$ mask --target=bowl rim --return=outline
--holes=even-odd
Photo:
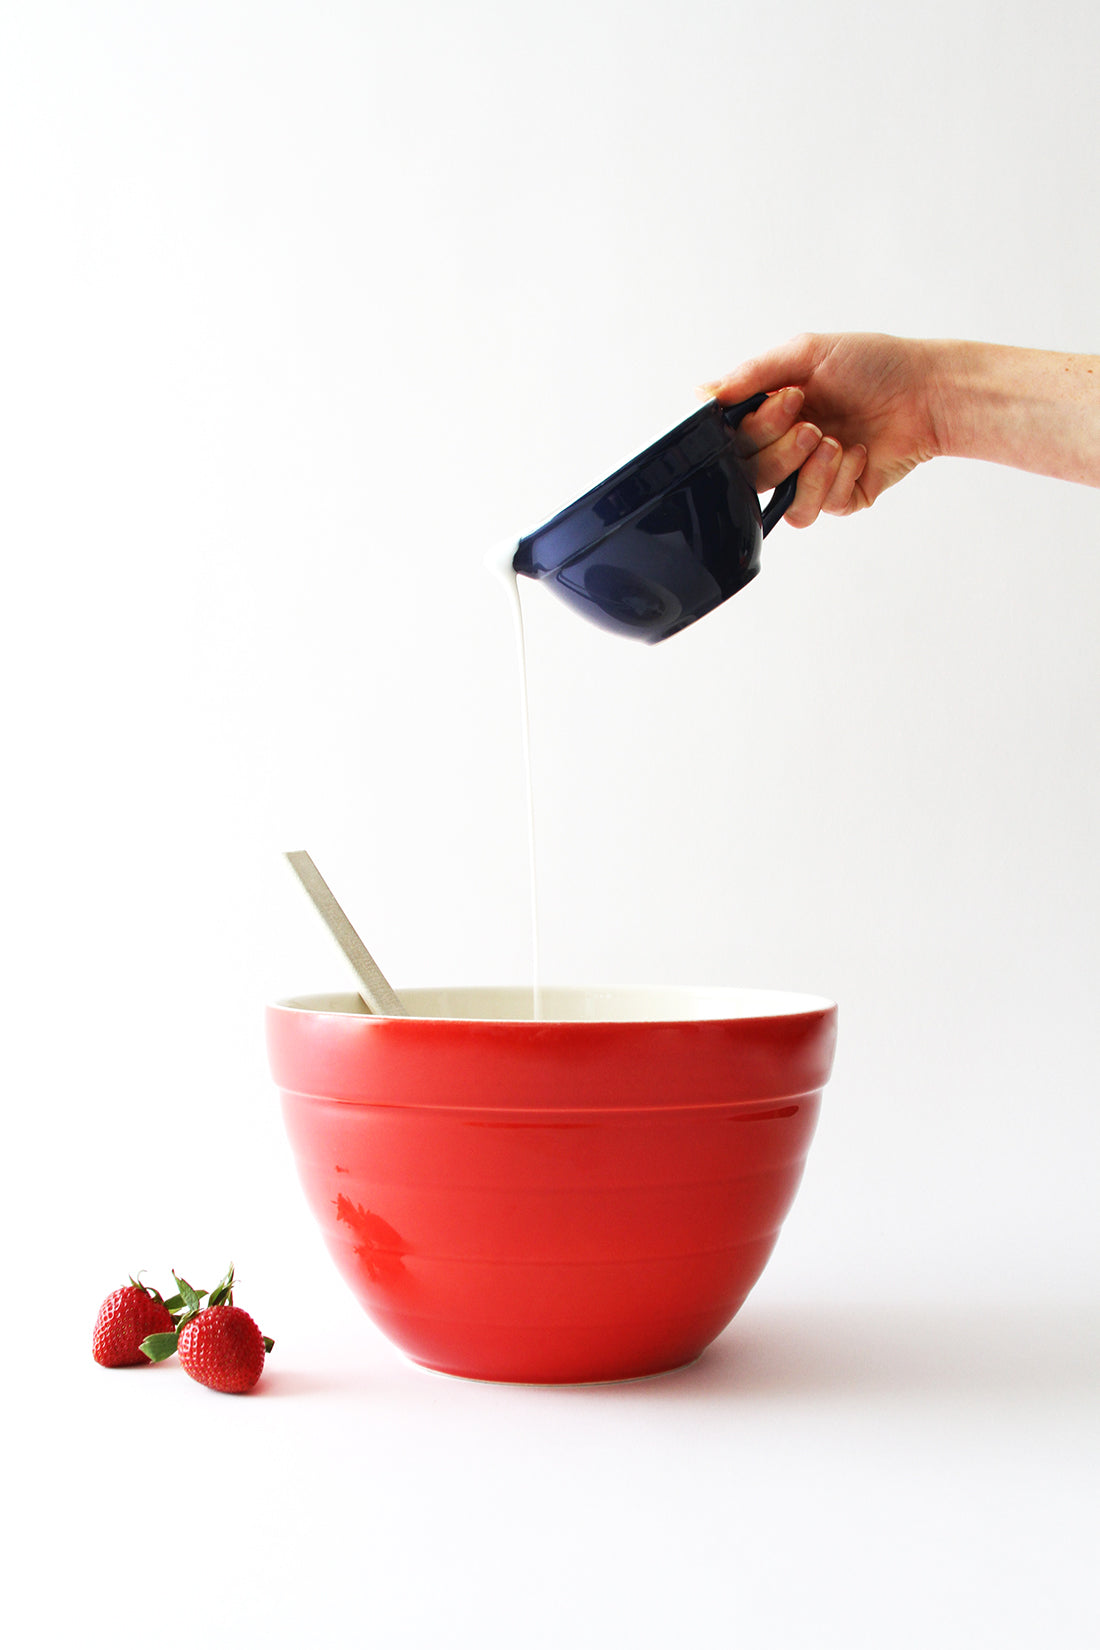
[[[498,1014],[412,1013],[404,1016],[373,1014],[353,990],[298,993],[269,1001],[267,1010],[316,1019],[428,1025],[475,1025],[513,1027],[641,1027],[744,1024],[764,1021],[787,1022],[807,1016],[818,1017],[838,1012],[836,1000],[820,994],[769,987],[626,985],[559,986],[548,984],[540,986],[540,994],[601,997],[629,995],[689,999],[756,999],[756,1012],[672,1014],[627,1018],[620,1016],[563,1017],[550,1014],[523,1016]],[[431,996],[493,993],[511,998],[516,1004],[533,998],[531,986],[450,985],[397,987],[397,994],[404,1000]]]

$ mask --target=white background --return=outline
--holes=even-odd
[[[1096,8],[1004,0],[815,4],[383,4],[10,0],[0,13],[2,662],[6,716],[6,1367],[16,1373],[6,1494],[23,1527],[9,1609],[35,1614],[29,1643],[115,1644],[140,1624],[162,1644],[453,1646],[663,1646],[705,1636],[756,1648],[1095,1644],[1096,1371],[1100,494],[990,466],[939,462],[854,520],[774,533],[752,590],[666,647],[642,650],[590,628],[527,587],[544,971],[549,980],[743,984],[820,991],[841,1002],[841,1052],[803,1188],[771,1266],[743,1313],[693,1372],[631,1387],[560,1392],[447,1383],[407,1366],[363,1317],[329,1264],[295,1183],[261,1044],[265,998],[345,985],[343,966],[279,855],[308,846],[395,984],[526,981],[531,975],[517,685],[507,610],[481,561],[694,408],[693,386],[796,330],[857,328],[1097,350]],[[138,1267],[211,1285],[230,1258],[276,1353],[252,1399],[218,1399],[170,1368],[112,1374],[92,1365],[89,1333],[99,1299]]]

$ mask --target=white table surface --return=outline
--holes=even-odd
[[[383,1340],[336,1281],[295,1313],[288,1302],[261,1386],[247,1398],[225,1399],[191,1383],[177,1366],[106,1372],[85,1353],[34,1369],[14,1435],[15,1477],[8,1482],[23,1540],[12,1599],[39,1623],[38,1643],[195,1645],[370,1644],[382,1646],[655,1646],[703,1641],[769,1647],[1048,1646],[1079,1650],[1096,1643],[1097,1312],[1079,1304],[797,1300],[784,1276],[769,1290],[766,1278],[739,1317],[692,1369],[646,1382],[589,1388],[506,1387],[436,1377],[409,1364]]]
[[[1086,1086],[1062,1103],[1004,1105],[934,1081],[933,1053],[883,1094],[857,1063],[869,1041],[853,1013],[852,1053],[838,1063],[803,1182],[772,1259],[741,1313],[692,1369],[644,1382],[583,1388],[511,1387],[437,1377],[405,1361],[365,1316],[333,1267],[300,1190],[259,1046],[226,1081],[158,1071],[158,1084],[81,1079],[82,1040],[34,1039],[46,1061],[25,1069],[6,1159],[4,1365],[10,1398],[3,1490],[14,1518],[5,1606],[27,1645],[228,1647],[366,1644],[385,1650],[618,1650],[712,1641],[770,1650],[1093,1650],[1100,1641],[1097,1572],[1100,1356],[1093,1110]],[[173,1268],[209,1287],[235,1261],[239,1301],[276,1340],[258,1389],[235,1399],[198,1387],[177,1366],[106,1371],[91,1360],[91,1329],[100,1299],[139,1266],[163,1288]]]

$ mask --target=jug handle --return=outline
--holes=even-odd
[[[766,537],[794,501],[800,471],[796,470],[776,487],[762,513],[762,536]],[[722,418],[732,428],[736,428],[743,418],[763,405],[768,398],[766,392],[758,392],[744,401],[724,407]]]

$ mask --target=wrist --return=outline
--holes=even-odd
[[[988,373],[988,363],[983,364],[981,357],[987,346],[958,340],[927,340],[918,345],[923,354],[920,376],[924,389],[925,411],[934,457],[972,457],[977,421],[976,410],[982,396],[982,384]]]

